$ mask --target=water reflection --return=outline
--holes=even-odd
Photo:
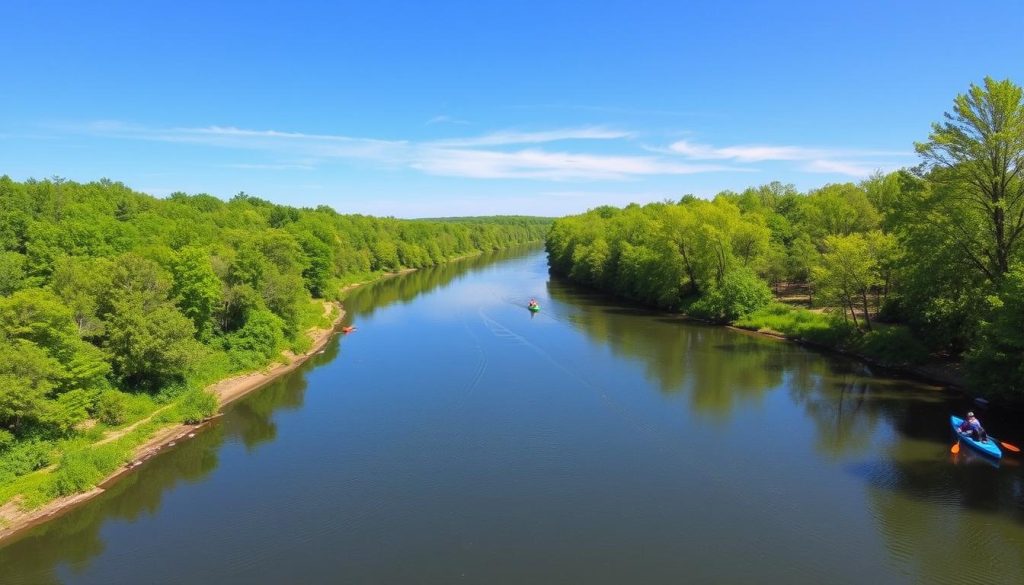
[[[28,531],[0,550],[0,575],[5,575],[3,584],[26,585],[61,583],[57,570],[66,565],[74,574],[83,571],[92,559],[105,551],[101,530],[110,521],[133,522],[143,517],[155,514],[161,507],[164,495],[182,483],[200,481],[218,466],[218,453],[229,433],[224,425],[214,423],[210,428],[143,465],[140,469],[112,485],[104,494],[56,519]]]
[[[273,419],[274,412],[300,409],[303,405],[305,392],[308,386],[306,377],[300,374],[282,378],[255,392],[231,407],[231,416],[225,418],[224,424],[231,436],[238,436],[251,453],[259,445],[275,440],[277,434],[277,426]],[[339,355],[341,345],[336,337],[324,347],[323,351],[311,357],[301,368],[306,371],[334,360]]]
[[[718,418],[727,418],[737,404],[760,400],[765,392],[781,385],[795,361],[807,361],[801,348],[738,334],[719,327],[698,325],[681,319],[639,308],[625,307],[608,297],[585,291],[553,278],[548,283],[548,296],[559,302],[566,321],[592,339],[608,346],[614,356],[642,363],[648,379],[664,393],[684,393],[695,411]]]
[[[946,436],[934,423],[948,412],[952,398],[934,387],[903,380],[875,377],[869,367],[853,360],[812,351],[795,344],[713,326],[702,325],[646,309],[622,306],[619,301],[552,278],[548,283],[548,294],[560,303],[565,320],[593,340],[608,346],[615,356],[642,363],[649,380],[665,393],[685,393],[695,411],[725,419],[739,405],[756,403],[773,389],[784,389],[815,425],[816,445],[821,452],[833,457],[866,451],[881,421],[887,421],[909,437],[926,437],[940,443]]]
[[[353,289],[347,293],[344,302],[348,314],[345,320],[351,320],[356,315],[370,317],[380,310],[397,303],[408,303],[418,296],[447,285],[458,279],[466,278],[498,263],[536,254],[540,248],[536,245],[519,247],[483,253],[455,261],[418,270]]]

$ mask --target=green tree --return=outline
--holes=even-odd
[[[848,183],[846,184],[831,184],[810,193],[802,202],[800,223],[802,230],[821,243],[825,237],[832,235],[846,235],[875,229],[879,224],[881,216],[871,203],[863,188]]]
[[[25,256],[17,252],[0,250],[0,296],[4,296],[9,295],[24,286],[26,278],[25,261]]]
[[[768,285],[747,267],[737,267],[726,274],[721,282],[708,292],[691,307],[691,312],[703,317],[722,322],[731,322],[769,304],[773,297]]]
[[[148,308],[140,293],[121,298],[114,302],[113,309],[107,321],[107,333],[105,346],[110,355],[115,372],[129,388],[157,389],[170,382],[183,379],[198,353],[198,347],[194,340],[195,329],[191,321],[168,303]]]
[[[868,299],[870,290],[880,283],[878,258],[866,237],[861,234],[852,234],[847,236],[829,236],[825,241],[826,252],[822,256],[820,265],[815,267],[812,272],[819,295],[849,311],[855,325],[859,326],[856,308],[857,304],[861,307],[865,325],[868,330],[872,329]]]
[[[914,144],[923,159],[923,167],[929,172],[928,179],[937,185],[935,213],[930,216],[939,229],[948,230],[958,249],[991,282],[998,281],[1009,269],[1010,263],[1018,256],[1024,225],[1024,181],[1020,175],[1024,165],[1024,105],[1021,88],[1009,80],[999,81],[986,77],[982,86],[972,84],[967,93],[956,96],[952,112],[945,114],[946,122],[933,124],[928,142]]]
[[[102,334],[103,324],[99,311],[102,304],[101,300],[110,294],[112,285],[113,262],[105,258],[71,257],[63,257],[56,262],[50,283],[50,288],[72,312],[80,336],[86,338],[96,338]]]
[[[39,422],[45,417],[47,410],[47,399],[49,394],[57,385],[62,378],[64,373],[59,363],[33,342],[23,339],[5,339],[0,335],[0,427],[11,429],[16,435],[20,432],[26,422]]]
[[[197,248],[187,248],[180,251],[173,267],[173,285],[171,293],[182,313],[192,321],[199,339],[208,339],[213,331],[213,315],[221,303],[222,283],[213,269],[208,251]]]
[[[977,342],[965,358],[970,380],[979,388],[993,395],[1024,395],[1024,263],[1014,263],[1006,275],[997,293],[984,298],[985,320],[981,324]]]

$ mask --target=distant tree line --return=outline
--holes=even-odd
[[[988,78],[954,100],[953,108],[916,149],[922,159],[918,167],[873,176],[858,184],[833,184],[805,193],[777,182],[739,192],[723,191],[707,201],[688,195],[680,200],[619,208],[603,207],[555,221],[546,241],[552,270],[578,282],[666,310],[680,310],[717,321],[775,322],[796,329],[828,328],[836,345],[887,339],[892,349],[919,343],[925,352],[964,359],[975,387],[988,393],[1024,397],[1024,135],[1024,103],[1020,86]],[[831,309],[831,321],[824,325],[815,315],[782,315],[786,310],[772,303],[772,289],[797,284],[810,293],[813,305]]]

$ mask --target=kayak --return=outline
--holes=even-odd
[[[538,312],[540,309],[539,305],[529,305],[528,308],[531,312]]]
[[[998,443],[993,437],[989,436],[986,442],[977,441],[969,436],[960,433],[958,429],[964,420],[955,416],[951,416],[951,421],[953,429],[959,438],[960,442],[970,447],[977,452],[995,459],[1000,459],[1002,456],[1002,452],[998,445]]]

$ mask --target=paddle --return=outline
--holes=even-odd
[[[1020,452],[1021,450],[1020,448],[1012,444],[1001,441],[997,441],[1001,446],[1011,451],[1016,452]]]

